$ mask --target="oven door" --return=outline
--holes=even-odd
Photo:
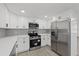
[[[41,46],[41,39],[32,39],[34,40],[30,40],[30,48],[37,47],[37,46]]]

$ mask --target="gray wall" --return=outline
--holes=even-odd
[[[28,30],[26,29],[0,29],[0,38],[3,37],[12,36],[19,35],[23,35],[28,34]],[[40,34],[50,34],[51,30],[52,29],[40,29],[36,31]]]
[[[0,27],[0,38],[5,36],[5,29],[1,29]]]
[[[23,35],[27,34],[28,31],[25,29],[6,29],[6,31],[5,35],[8,36],[12,36],[19,35]]]
[[[28,30],[26,29],[6,29],[5,34],[7,36],[12,36],[19,35],[23,35],[28,34]],[[40,34],[49,34],[51,30],[49,29],[40,29],[36,31]]]

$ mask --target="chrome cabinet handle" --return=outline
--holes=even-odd
[[[25,43],[25,41],[22,42]]]
[[[16,44],[16,48],[18,48],[18,44]]]

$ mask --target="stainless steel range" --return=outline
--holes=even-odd
[[[37,29],[38,30],[39,29],[39,25],[36,23],[29,23],[29,29],[28,33],[30,42],[30,50],[37,49],[35,48],[40,48],[41,46],[41,35],[38,35]]]
[[[39,35],[37,36],[33,36],[29,37],[30,41],[30,50],[38,48],[40,48],[41,44],[41,36]]]

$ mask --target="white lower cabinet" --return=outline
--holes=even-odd
[[[42,34],[41,37],[41,46],[46,46],[47,45],[51,46],[51,38],[50,34]]]
[[[29,37],[28,36],[26,37],[18,37],[16,45],[16,53],[23,52],[29,50]]]
[[[29,37],[26,37],[25,40],[25,46],[24,44],[25,48],[24,50],[27,51],[29,50]]]
[[[45,35],[41,35],[41,46],[46,46],[46,42]]]
[[[51,35],[49,34],[47,34],[45,38],[46,38],[46,42],[48,46],[51,46]]]

